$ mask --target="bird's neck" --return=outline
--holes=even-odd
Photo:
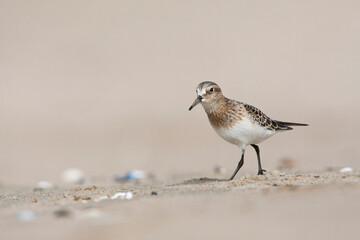
[[[202,102],[202,106],[203,106],[205,111],[208,115],[211,114],[217,115],[220,114],[220,115],[227,111],[228,108],[227,103],[228,99],[223,96],[215,101],[207,102]]]
[[[215,129],[224,128],[229,128],[233,126],[240,121],[241,121],[244,116],[244,109],[242,103],[223,97],[221,100],[216,101],[216,103],[208,103],[202,104],[207,114],[209,120],[211,124]]]

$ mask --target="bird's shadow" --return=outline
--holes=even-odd
[[[215,182],[226,182],[230,181],[228,179],[224,179],[210,178],[205,177],[203,178],[197,178],[186,180],[184,182],[176,184],[173,184],[172,186],[187,185],[201,184]]]

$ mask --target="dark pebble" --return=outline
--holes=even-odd
[[[72,214],[71,213],[69,210],[63,209],[61,209],[54,212],[54,213],[56,217],[61,218],[68,217]]]

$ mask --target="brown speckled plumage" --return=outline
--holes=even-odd
[[[275,120],[273,120],[267,116],[260,110],[253,106],[245,103],[239,103],[243,105],[248,113],[250,118],[257,124],[267,129],[272,130],[278,131],[281,130],[291,130],[292,128],[288,126],[284,125],[279,122]]]
[[[251,105],[233,100],[223,97],[217,104],[216,110],[208,111],[210,110],[205,110],[207,114],[208,118],[210,122],[213,127],[222,128],[229,128],[233,126],[238,122],[245,116],[251,119],[255,125],[257,124],[267,129],[276,131],[283,130],[289,130],[293,128],[281,124],[277,121],[273,120],[267,116],[261,111],[255,107]]]
[[[219,104],[216,109],[216,110],[213,111],[205,110],[207,114],[208,118],[210,122],[213,127],[222,128],[229,128],[231,127],[241,120],[244,115],[244,107],[237,102],[224,97],[217,103]]]

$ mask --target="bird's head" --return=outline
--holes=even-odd
[[[216,83],[208,81],[206,81],[199,84],[196,89],[197,97],[191,106],[190,105],[189,111],[193,108],[200,103],[202,104],[206,111],[208,109],[214,108],[217,104],[223,97],[223,95],[221,89]]]

